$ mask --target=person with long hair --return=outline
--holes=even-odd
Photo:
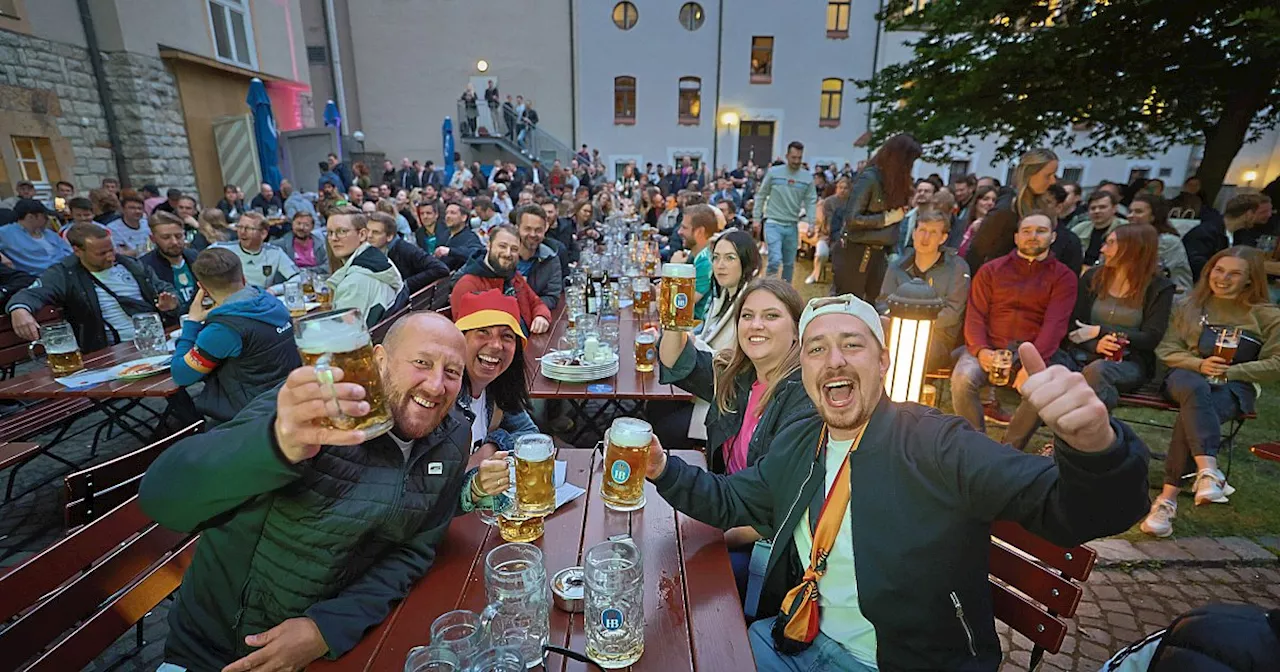
[[[1109,409],[1117,407],[1120,394],[1136,390],[1148,382],[1155,373],[1155,349],[1165,334],[1174,296],[1174,284],[1157,272],[1157,236],[1153,227],[1129,225],[1117,228],[1106,237],[1101,251],[1102,265],[1088,269],[1079,281],[1073,317],[1074,329],[1068,335],[1067,353],[1074,368],[1081,368],[1092,389]],[[1025,401],[1016,410],[1004,440],[1022,451],[1040,424],[1034,408]]]
[[[967,219],[964,223],[964,230],[958,246],[958,255],[964,259],[967,253],[975,235],[979,230],[985,218],[994,208],[998,199],[998,191],[995,187],[987,185],[977,189],[972,204],[967,211]]]
[[[1280,380],[1280,308],[1270,303],[1263,255],[1255,248],[1236,246],[1217,252],[1208,261],[1192,292],[1177,304],[1165,335],[1155,353],[1169,369],[1162,388],[1165,396],[1180,407],[1165,462],[1164,485],[1141,526],[1142,531],[1161,538],[1171,534],[1182,477],[1193,460],[1195,464],[1194,502],[1197,506],[1212,503],[1225,503],[1234,491],[1218,468],[1216,456],[1220,446],[1220,423],[1254,411],[1258,384]],[[1241,329],[1239,345],[1230,361],[1215,354],[1215,329]]]
[[[1046,148],[1039,148],[1023,153],[1014,172],[1013,189],[999,195],[995,208],[987,214],[980,227],[973,236],[965,257],[975,275],[979,268],[987,262],[1007,255],[1016,248],[1015,237],[1019,222],[1028,214],[1035,210],[1052,211],[1048,194],[1050,185],[1055,184],[1059,162],[1055,152]],[[1054,228],[1058,224],[1054,216]]]
[[[826,202],[830,197],[819,198],[815,213],[811,217],[811,221],[802,238],[805,243],[813,247],[813,267],[811,273],[805,278],[805,284],[812,284],[819,281],[824,267],[830,257],[830,227],[828,216],[830,208],[826,207]],[[834,192],[834,185],[828,185],[830,189]]]
[[[352,164],[352,170],[355,176],[355,185],[367,191],[374,185],[370,171],[366,164],[361,161],[357,161]]]
[[[197,218],[197,231],[191,243],[192,247],[198,251],[217,243],[223,243],[237,239],[236,232],[229,224],[223,211],[217,208],[206,208],[200,212]]]
[[[662,195],[661,190],[655,186],[651,186],[645,191],[640,210],[643,223],[647,226],[656,228],[666,205],[666,200]]]
[[[1130,203],[1128,221],[1130,225],[1150,225],[1158,233],[1158,257],[1163,274],[1172,281],[1180,293],[1190,292],[1194,283],[1191,268],[1179,233],[1169,222],[1170,205],[1168,201],[1161,196],[1145,192],[1136,194]]]
[[[832,294],[837,295],[851,293],[870,303],[876,299],[888,267],[888,254],[898,240],[900,223],[904,218],[914,191],[911,172],[914,163],[923,153],[920,145],[910,134],[897,134],[887,140],[854,179],[850,195],[840,213],[841,231],[840,243],[834,246],[831,253],[833,272]]]

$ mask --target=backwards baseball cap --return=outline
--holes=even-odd
[[[19,199],[16,203],[13,209],[15,217],[19,220],[30,214],[51,214],[47,207],[39,201],[34,199]]]
[[[866,324],[881,346],[885,347],[885,335],[880,316],[872,306],[853,294],[844,294],[839,296],[829,297],[819,297],[810,300],[803,311],[799,323],[799,332],[802,339],[808,325],[819,316],[830,314],[845,314],[854,316]]]
[[[519,305],[515,297],[504,295],[498,288],[479,292],[469,292],[456,297],[452,307],[455,324],[462,332],[485,327],[500,326],[507,326],[523,340],[528,339],[521,325]]]

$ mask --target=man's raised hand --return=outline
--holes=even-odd
[[[1058,364],[1048,368],[1032,343],[1022,343],[1018,350],[1024,371],[1029,375],[1020,390],[1023,398],[1033,405],[1046,425],[1072,448],[1084,452],[1102,452],[1115,442],[1115,434],[1110,423],[1110,413],[1080,373],[1070,371]]]

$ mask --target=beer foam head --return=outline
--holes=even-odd
[[[333,320],[318,320],[311,323],[302,322],[299,329],[295,330],[297,347],[303,352],[309,354],[339,353],[352,352],[370,343],[370,336],[362,323]]]
[[[669,263],[664,265],[662,273],[663,277],[680,278],[696,278],[696,273],[695,265],[690,264],[681,264]]]
[[[634,418],[623,417],[615,419],[609,430],[609,441],[621,447],[645,447],[649,445],[652,437],[652,427],[648,422]]]
[[[547,435],[534,433],[520,436],[516,438],[514,447],[517,457],[530,461],[540,461],[550,457],[555,453],[554,443],[551,437]]]

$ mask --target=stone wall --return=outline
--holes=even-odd
[[[175,77],[160,59],[136,54],[119,52],[103,54],[105,71],[124,151],[126,169],[135,185],[154,184],[164,189],[177,188],[187,193],[196,193],[196,184],[185,125]]]

